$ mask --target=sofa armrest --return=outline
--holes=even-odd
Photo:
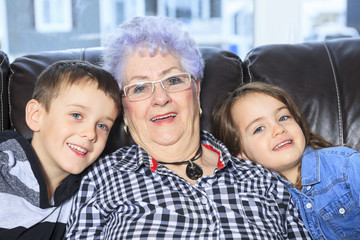
[[[9,60],[7,56],[4,52],[0,51],[0,79],[1,83],[0,88],[0,92],[1,96],[0,101],[0,109],[1,113],[0,120],[0,129],[1,131],[9,128],[10,126],[9,113],[8,92],[8,81],[10,70],[9,63],[10,65]]]

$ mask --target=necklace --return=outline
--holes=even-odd
[[[188,164],[186,168],[186,174],[189,178],[193,180],[197,180],[199,178],[203,175],[203,171],[200,166],[194,163],[194,161],[200,158],[202,154],[202,148],[201,143],[200,145],[195,155],[195,156],[190,159],[185,161],[175,162],[162,162],[158,161],[158,163],[162,164],[166,164],[179,165]]]

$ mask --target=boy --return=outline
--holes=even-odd
[[[66,222],[70,214],[73,194],[78,190],[82,174],[87,167],[95,161],[104,149],[110,130],[121,109],[120,91],[117,83],[109,73],[99,67],[83,61],[59,61],[48,67],[39,77],[35,85],[33,97],[26,106],[26,123],[33,132],[31,143],[14,131],[6,131],[0,132],[0,239],[62,239],[65,232]]]

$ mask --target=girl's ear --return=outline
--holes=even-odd
[[[33,99],[31,99],[27,104],[25,110],[25,114],[26,122],[28,126],[33,132],[37,132],[40,131],[40,120],[41,112],[42,108],[40,104],[37,100]]]
[[[249,159],[244,152],[239,152],[241,153],[237,154],[237,157],[243,159],[249,160]]]

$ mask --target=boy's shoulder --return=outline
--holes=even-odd
[[[0,152],[4,153],[8,153],[12,152],[12,154],[18,155],[18,159],[26,159],[30,157],[32,158],[34,154],[29,140],[28,140],[15,131],[10,130],[6,130],[4,131],[0,131]]]
[[[11,130],[3,130],[5,131],[0,131],[0,143],[1,143],[8,140],[13,139],[22,138],[20,134],[15,131]]]

